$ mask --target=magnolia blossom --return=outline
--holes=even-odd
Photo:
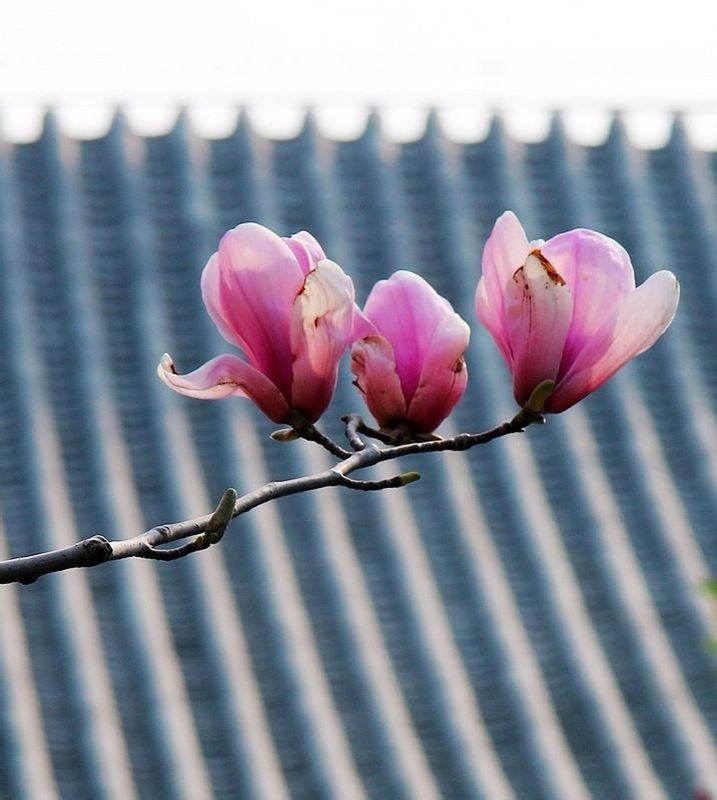
[[[195,398],[218,399],[230,396],[249,397],[273,422],[286,423],[295,411],[311,422],[315,422],[329,404],[335,390],[338,364],[352,338],[354,318],[354,289],[351,279],[334,263],[327,260],[321,247],[309,233],[301,232],[289,238],[282,238],[258,224],[244,223],[226,233],[205,267],[201,279],[202,296],[208,313],[225,339],[243,350],[244,356],[220,355],[189,374],[177,375],[170,356],[165,355],[158,368],[159,377],[177,392]]]
[[[673,273],[663,270],[654,274],[643,284],[635,289],[634,271],[628,254],[617,242],[595,231],[578,229],[557,235],[550,240],[529,242],[517,217],[508,210],[497,221],[484,249],[481,278],[476,291],[476,314],[487,327],[513,375],[515,400],[524,407],[535,390],[543,384],[535,410],[556,413],[568,408],[599,387],[631,359],[649,348],[671,324],[679,300],[679,285]]]
[[[364,336],[353,344],[350,365],[356,378],[355,384],[364,396],[367,406],[382,428],[392,429],[404,424],[414,433],[431,433],[443,421],[463,395],[468,380],[463,354],[468,344],[470,332],[468,326],[453,310],[449,302],[439,296],[427,282],[417,275],[407,271],[399,271],[374,286],[365,304],[364,314],[369,326]]]

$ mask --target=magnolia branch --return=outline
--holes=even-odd
[[[129,539],[112,541],[101,535],[96,535],[61,549],[0,561],[0,584],[18,583],[29,584],[46,574],[75,568],[92,567],[110,561],[134,557],[160,561],[171,561],[208,548],[221,540],[231,520],[265,503],[287,496],[333,486],[338,486],[361,491],[377,491],[404,486],[419,479],[417,472],[402,473],[383,480],[361,480],[349,477],[353,472],[407,456],[442,451],[463,451],[509,434],[521,432],[530,424],[543,422],[541,415],[526,408],[522,410],[510,421],[480,433],[462,434],[446,439],[434,437],[414,442],[407,431],[398,429],[389,433],[369,428],[357,414],[344,417],[346,438],[351,449],[345,449],[312,426],[297,420],[294,427],[275,432],[273,438],[284,441],[301,438],[314,442],[342,460],[333,467],[315,474],[282,481],[273,481],[239,498],[235,489],[227,489],[212,514],[175,523],[159,525]],[[384,447],[361,437],[377,439]],[[183,540],[188,540],[178,545],[170,545]]]

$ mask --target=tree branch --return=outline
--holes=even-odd
[[[510,421],[484,432],[471,434],[460,434],[452,438],[392,444],[383,448],[374,443],[365,443],[358,435],[376,436],[384,443],[391,436],[365,426],[358,414],[345,417],[347,438],[354,451],[345,450],[309,425],[278,431],[274,438],[286,440],[299,437],[315,442],[343,460],[331,468],[312,475],[281,481],[271,482],[241,497],[232,489],[226,489],[214,513],[193,519],[158,526],[129,539],[112,541],[99,534],[67,547],[47,552],[0,561],[0,584],[18,583],[29,584],[46,574],[74,568],[92,567],[108,561],[136,557],[160,561],[171,561],[208,548],[221,540],[231,520],[265,503],[287,496],[333,486],[339,486],[362,491],[374,491],[405,486],[421,477],[415,472],[408,472],[383,480],[358,480],[346,477],[353,472],[404,456],[443,451],[462,451],[512,433],[521,432],[531,424],[543,422],[542,415],[523,409]],[[190,539],[179,546],[168,547],[172,542]],[[403,431],[397,439],[404,442],[407,437]]]

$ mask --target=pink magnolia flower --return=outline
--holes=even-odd
[[[550,240],[529,242],[517,217],[508,210],[497,221],[483,252],[482,273],[476,292],[476,314],[489,331],[513,375],[515,400],[524,407],[537,387],[547,380],[555,383],[541,410],[553,413],[564,411],[603,384],[631,359],[652,346],[673,320],[679,297],[679,285],[673,273],[659,270],[637,289],[629,255],[617,242],[595,231],[578,229],[557,235]]]
[[[355,384],[362,393],[369,409],[382,428],[391,429],[405,423],[413,433],[431,433],[444,420],[463,395],[468,380],[463,354],[468,345],[470,333],[468,326],[453,310],[449,302],[444,299],[422,278],[408,271],[399,271],[374,286],[365,304],[364,314],[370,328],[352,346],[351,367],[356,379]]]
[[[249,397],[274,423],[286,423],[293,412],[298,412],[310,422],[315,422],[331,401],[335,388],[339,361],[351,341],[354,321],[354,289],[351,279],[334,263],[327,260],[321,246],[306,231],[284,239],[256,223],[244,223],[226,233],[202,272],[201,291],[208,313],[226,340],[243,351],[244,356],[220,355],[189,374],[177,375],[170,356],[165,355],[158,368],[159,377],[177,392],[194,398],[217,399],[233,396]]]

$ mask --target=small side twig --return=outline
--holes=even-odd
[[[365,424],[362,418],[356,414],[343,416],[342,419],[347,425],[347,437],[349,421],[355,434],[363,434],[363,435],[381,442],[387,445],[392,445],[396,443],[394,434],[385,432],[374,428]]]
[[[401,488],[420,479],[420,473],[412,471],[400,474],[386,479],[372,481],[351,479],[342,475],[338,484],[347,488],[363,491],[374,491],[393,488]]]
[[[340,417],[345,424],[345,435],[352,449],[357,452],[362,450],[366,447],[366,443],[362,440],[358,434],[359,429],[363,428],[364,424],[360,415],[356,414],[350,414]]]
[[[302,415],[297,412],[293,412],[290,420],[291,428],[297,436],[311,442],[318,444],[332,454],[339,458],[344,459],[350,456],[351,452],[342,447],[320,431],[311,423],[306,420]]]
[[[402,424],[390,430],[376,429],[366,425],[359,414],[350,414],[340,417],[345,424],[345,434],[354,450],[364,449],[365,444],[357,434],[362,434],[392,447],[413,442],[437,441],[442,438],[434,434],[417,434],[406,425]]]

